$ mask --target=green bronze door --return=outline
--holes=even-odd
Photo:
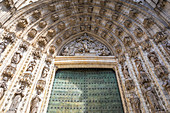
[[[123,109],[121,101],[121,99],[117,82],[115,72],[111,69],[63,69],[57,71],[53,85],[49,102],[47,113],[123,113]]]

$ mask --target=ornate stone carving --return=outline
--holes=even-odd
[[[57,28],[60,30],[64,30],[66,27],[64,22],[62,21],[58,23]]]
[[[159,60],[155,52],[153,52],[155,51],[151,52],[147,55],[149,59],[152,63],[154,65],[156,65],[156,63],[159,63]]]
[[[83,6],[79,6],[78,8],[78,12],[81,13],[85,12],[84,11],[84,7]]]
[[[4,52],[4,51],[7,46],[7,40],[5,40],[5,41],[0,43],[0,54]]]
[[[18,64],[20,61],[22,57],[22,53],[19,51],[17,51],[12,58],[11,63]]]
[[[28,24],[28,23],[27,19],[24,18],[20,20],[19,21],[17,25],[19,28],[25,28]]]
[[[13,0],[3,0],[4,5],[8,8],[9,8],[9,9],[14,7],[14,3]]]
[[[38,45],[41,47],[45,47],[48,42],[47,43],[47,38],[42,36],[42,38],[41,36],[39,40],[38,41]]]
[[[170,54],[170,44],[168,40],[164,42],[163,45],[164,48],[167,53]]]
[[[3,38],[5,41],[6,39],[8,43],[13,43],[15,40],[15,36],[16,38],[15,33],[11,32],[10,32],[6,34],[5,34]]]
[[[131,28],[132,26],[132,21],[131,20],[127,20],[124,22],[124,26],[128,28]]]
[[[39,23],[39,27],[42,28],[46,27],[47,23],[46,21],[40,21]]]
[[[39,104],[41,100],[42,99],[38,96],[40,95],[37,95],[34,97],[33,98],[31,101],[31,103],[30,107],[31,105],[30,109],[30,113],[37,113],[38,112]]]
[[[8,79],[7,77],[3,77],[3,81],[0,81],[0,101],[4,95],[6,90],[7,90],[7,84],[6,83]]]
[[[153,19],[151,18],[145,18],[143,22],[144,27],[146,28],[150,28],[154,23]]]
[[[157,32],[154,36],[154,40],[157,44],[158,43],[164,40],[168,37],[166,33],[164,32]]]
[[[54,11],[56,10],[56,5],[55,4],[51,4],[48,6],[48,10],[53,12]]]
[[[170,80],[167,76],[166,79],[163,80],[163,82],[162,86],[168,91],[170,91]]]
[[[105,26],[105,27],[110,29],[112,27],[113,23],[110,21],[108,21]]]
[[[94,28],[94,33],[96,33],[97,34],[99,30],[99,28],[97,27]]]
[[[128,69],[127,65],[125,65],[122,70],[123,72],[124,78],[126,79],[130,78],[129,70]]]
[[[100,15],[103,16],[106,14],[107,10],[102,8],[101,8],[99,12]]]
[[[70,25],[74,25],[76,22],[77,18],[74,16],[72,17],[71,17],[69,21],[70,23]]]
[[[143,34],[143,30],[139,27],[135,29],[134,32],[135,36],[138,38],[142,37],[144,33]]]
[[[143,70],[143,68],[142,64],[141,59],[140,60],[137,56],[135,59],[135,63],[138,69],[138,71]]]
[[[164,67],[166,66],[164,66],[158,62],[155,64],[155,70],[154,68],[155,73],[159,79],[160,78],[161,78],[168,75],[167,69]]]
[[[8,77],[8,79],[12,78],[15,73],[16,69],[16,67],[12,65],[8,65],[5,69],[2,75],[5,77]]]
[[[129,11],[129,16],[133,18],[136,18],[138,15],[140,13],[136,10],[133,9]]]
[[[123,65],[126,60],[126,57],[123,55],[119,55],[118,59],[120,64],[122,64]]]
[[[33,28],[28,34],[28,37],[33,38],[36,36],[37,32],[37,30]]]
[[[24,96],[23,92],[24,88],[24,86],[21,86],[20,89],[18,89],[16,93],[15,93],[13,98],[12,101],[9,111],[6,113],[16,113],[17,111],[17,107],[18,109],[19,104],[22,100],[22,99]]]
[[[92,13],[93,11],[93,7],[91,6],[89,6],[87,10],[89,12],[87,13]]]
[[[140,104],[141,104],[139,97],[134,93],[133,92],[131,99],[130,97],[130,102],[134,113],[142,113]]]
[[[33,58],[36,59],[37,59],[41,58],[41,54],[39,50],[37,50],[33,52]]]
[[[102,44],[98,41],[91,37],[86,34],[83,35],[85,36],[82,36],[79,38],[71,42],[64,47],[61,53],[62,56],[79,56],[77,55],[82,56],[82,55],[84,56],[88,55],[93,56],[109,56],[111,53],[108,48],[104,45]]]
[[[32,74],[31,72],[25,72],[24,75],[20,81],[21,85],[23,85],[25,87],[29,86],[32,82],[31,80]]]
[[[41,93],[42,93],[45,87],[46,83],[46,81],[42,79],[38,80],[36,88],[37,88],[37,91],[41,91]]]
[[[129,78],[125,80],[125,86],[128,91],[129,91],[135,88],[135,85],[132,79],[130,78]]]
[[[119,14],[115,13],[112,14],[112,18],[115,22],[116,21],[119,19]]]
[[[145,85],[143,84],[148,83],[150,82],[150,80],[147,74],[144,70],[138,70],[140,71],[139,74],[140,72],[139,77],[141,85]]]
[[[54,37],[56,34],[56,30],[55,29],[52,29],[48,30],[48,31],[47,35],[51,37]]]
[[[60,38],[59,37],[56,41],[56,44],[59,45],[62,43],[62,39]]]
[[[150,51],[151,47],[152,47],[151,44],[149,40],[145,40],[145,41],[141,43],[142,49],[148,51]]]
[[[32,72],[36,64],[36,60],[34,60],[30,62],[26,71],[28,72]]]
[[[48,75],[49,69],[49,67],[45,66],[43,69],[41,76],[43,78],[44,78]]]
[[[67,31],[65,31],[64,35],[63,33],[63,38],[66,39],[68,39],[69,38],[71,33],[70,32],[68,29]]]
[[[149,103],[149,104],[151,107],[152,112],[158,112],[161,111],[159,112],[163,111],[163,110],[160,105],[158,101],[158,98],[156,93],[154,89],[150,86],[148,87],[143,88],[143,91]]]
[[[106,30],[105,32],[104,30],[101,34],[102,39],[103,38],[106,38],[107,34]]]
[[[102,18],[100,17],[96,17],[95,22],[97,23],[95,24],[100,24],[102,20]]]
[[[41,11],[37,10],[35,10],[32,15],[34,17],[32,18],[39,19],[41,16]]]
[[[124,32],[122,28],[118,27],[117,29],[116,27],[115,34],[120,37],[121,36],[122,36]]]
[[[137,56],[139,51],[138,51],[136,47],[132,48],[130,48],[129,53],[130,53],[130,57],[136,57]]]
[[[55,46],[52,45],[49,49],[49,53],[51,54],[55,54],[54,53],[56,49]]]
[[[115,10],[119,12],[121,12],[122,8],[123,8],[121,3],[117,3],[116,5],[115,3]]]
[[[158,0],[156,4],[156,7],[160,9],[161,9],[166,5],[167,1],[168,0]]]
[[[58,20],[59,18],[58,14],[53,14],[52,13],[51,18],[54,22]]]
[[[102,7],[106,6],[107,1],[100,1],[100,4]]]
[[[64,2],[66,8],[69,8],[71,4],[71,1],[68,1],[68,0]]]
[[[120,54],[122,51],[122,46],[119,44],[118,43],[115,47],[116,53]]]
[[[124,37],[123,41],[125,45],[126,46],[130,46],[132,42],[132,38],[128,36],[127,36],[125,37]]]

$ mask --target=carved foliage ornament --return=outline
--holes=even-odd
[[[111,53],[109,49],[104,45],[98,41],[91,37],[86,34],[83,35],[85,36],[82,36],[79,38],[71,42],[64,47],[61,53],[62,56],[84,56],[88,55],[93,56],[107,56],[111,55]]]

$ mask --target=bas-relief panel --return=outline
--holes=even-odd
[[[110,50],[103,44],[92,37],[85,33],[84,35],[69,43],[64,47],[60,55],[65,56],[110,56],[111,54]]]

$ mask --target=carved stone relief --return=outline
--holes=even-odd
[[[141,103],[139,97],[134,93],[132,93],[132,95],[130,99],[131,107],[132,105],[133,111],[135,113],[142,113],[141,108]]]
[[[62,56],[88,56],[86,55],[95,56],[107,56],[111,55],[111,53],[107,47],[98,41],[91,37],[86,34],[83,35],[85,36],[82,36],[79,38],[71,42],[64,47],[61,53]]]
[[[144,33],[142,29],[139,27],[135,29],[134,32],[134,33],[137,38],[141,38],[142,37]]]
[[[19,28],[25,28],[28,24],[28,23],[27,19],[23,18],[20,20],[19,21],[17,25]]]

